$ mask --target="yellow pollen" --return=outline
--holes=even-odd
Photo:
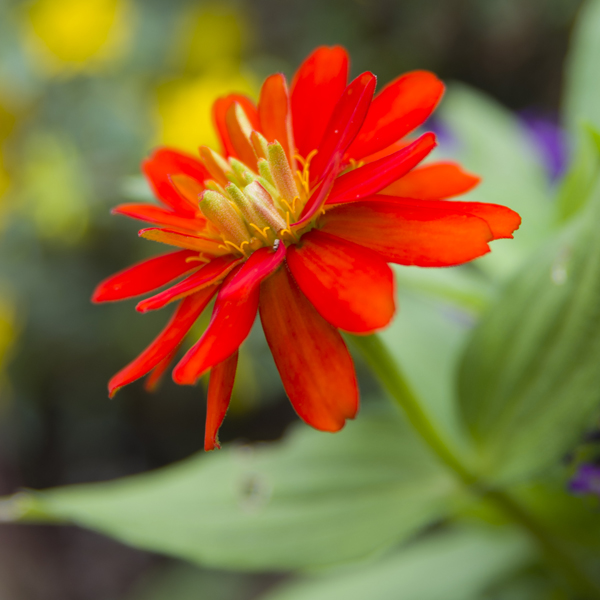
[[[224,240],[224,245],[219,245],[219,248],[223,248],[225,250],[229,250],[232,248],[244,256],[248,257],[249,255],[244,251],[245,246],[250,246],[250,243],[244,240],[239,246],[228,240]]]
[[[204,257],[202,253],[197,256],[191,257],[186,258],[185,262],[187,263],[194,262],[200,262],[207,263],[211,262],[212,259]],[[218,246],[221,247],[223,246]]]
[[[265,239],[265,241],[269,242],[269,240],[266,232],[270,229],[271,229],[270,226],[267,226],[262,229],[261,229],[256,225],[253,223],[249,223],[250,227],[254,228],[258,233],[260,235]]]

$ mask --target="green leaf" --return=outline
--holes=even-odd
[[[565,77],[566,83],[564,90],[564,102],[566,124],[574,138],[581,139],[581,126],[587,122],[597,129],[600,129],[600,81],[600,0],[588,0],[581,10],[571,40],[571,47],[566,63]]]
[[[445,513],[457,486],[393,411],[373,416],[362,415],[337,435],[314,431],[303,425],[282,443],[259,448],[232,448],[193,458],[156,472],[107,483],[67,487],[13,498],[13,511],[21,510],[21,521],[58,518],[94,529],[137,547],[165,553],[212,566],[249,570],[298,569],[354,560],[403,539]],[[4,514],[10,513],[11,501],[4,501]]]
[[[576,149],[576,153],[569,170],[564,177],[558,190],[558,195],[557,199],[559,220],[566,221],[580,210],[585,205],[589,198],[600,170],[600,133],[587,123],[582,129],[580,141]]]
[[[473,600],[480,597],[487,589],[525,564],[531,558],[532,552],[526,540],[513,531],[467,529],[438,534],[373,564],[364,565],[360,568],[345,569],[335,574],[312,578],[285,586],[266,596],[263,600],[329,600],[341,598],[345,600],[442,600]]]
[[[529,252],[538,246],[551,229],[553,209],[548,199],[549,184],[537,153],[517,119],[512,113],[484,94],[462,85],[453,84],[450,88],[440,108],[440,116],[455,138],[452,155],[467,169],[482,177],[482,183],[463,199],[505,205],[518,212],[522,218],[522,224],[512,240],[498,240],[491,243],[492,253],[477,261],[478,265],[493,275],[504,276],[511,274]]]
[[[460,370],[459,393],[464,416],[480,450],[481,468],[486,475],[498,479],[526,477],[558,461],[577,441],[600,406],[600,236],[597,231],[600,220],[600,185],[597,184],[590,203],[582,213],[531,260],[510,283],[497,303],[492,306],[476,330],[465,353]]]

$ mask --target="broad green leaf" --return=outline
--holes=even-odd
[[[585,205],[589,198],[600,170],[600,133],[592,125],[587,124],[581,128],[581,136],[570,168],[564,177],[558,190],[557,204],[559,220],[567,220],[574,215]]]
[[[489,476],[499,478],[526,477],[555,462],[574,445],[600,407],[600,236],[597,231],[600,220],[600,185],[597,184],[590,203],[580,215],[533,258],[507,286],[499,301],[491,307],[472,337],[462,362],[459,381],[459,393],[464,416],[480,450],[482,470]]]
[[[482,183],[463,199],[505,205],[518,212],[524,221],[512,240],[498,240],[491,243],[491,254],[478,260],[477,264],[493,275],[505,276],[511,273],[522,261],[524,257],[544,239],[551,227],[552,209],[548,196],[549,185],[536,151],[514,115],[495,101],[481,93],[465,86],[455,84],[451,86],[440,108],[440,116],[455,139],[451,144],[453,157],[460,161],[464,167],[482,177]]]
[[[406,550],[395,553],[376,563],[342,570],[334,574],[308,579],[287,585],[266,596],[263,600],[330,600],[335,599],[358,600],[474,600],[481,597],[487,589],[526,564],[532,556],[532,549],[523,537],[511,530],[472,530],[466,529],[437,534],[411,546]]]
[[[193,458],[156,472],[107,483],[72,486],[39,493],[27,493],[4,503],[4,514],[21,510],[21,520],[60,519],[94,529],[137,547],[169,554],[211,566],[249,570],[299,569],[353,560],[400,541],[445,513],[456,490],[455,484],[405,425],[398,414],[390,410],[376,416],[364,414],[336,435],[315,431],[303,425],[281,444],[252,448],[231,448]]]
[[[571,37],[571,46],[566,63],[564,97],[565,121],[574,139],[581,138],[581,125],[588,123],[600,130],[600,104],[598,100],[600,93],[600,0],[587,0],[580,11],[574,31]]]

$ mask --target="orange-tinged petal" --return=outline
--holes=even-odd
[[[339,99],[346,88],[349,68],[349,60],[346,50],[340,46],[328,47],[323,46],[316,49],[302,64],[294,76],[291,87],[291,105],[295,144],[300,154],[305,157],[320,144],[324,132]]]
[[[482,179],[465,171],[457,163],[449,162],[437,162],[416,168],[384,189],[382,193],[388,195],[427,200],[444,199],[466,193],[476,186]]]
[[[326,127],[316,155],[310,165],[310,175],[311,183],[315,183],[327,175],[332,166],[340,163],[341,159],[361,128],[372,100],[376,84],[376,78],[371,72],[365,72],[360,75],[349,84],[336,105],[330,120]]]
[[[365,248],[314,229],[302,237],[301,243],[288,249],[287,260],[291,273],[301,289],[317,310],[331,325],[346,331],[362,334],[369,333],[386,326],[393,317],[395,310],[393,273],[384,260],[376,253]]]
[[[229,137],[230,142],[235,152],[235,156],[247,166],[257,172],[257,160],[250,139],[251,132],[256,129],[251,124],[241,105],[237,103],[233,103],[228,109],[225,115],[225,123]]]
[[[433,74],[426,71],[414,71],[401,76],[384,87],[374,99],[361,131],[348,151],[348,156],[356,159],[360,159],[383,149],[397,141],[420,125],[429,117],[442,97],[444,90],[444,84]]]
[[[253,129],[259,130],[259,123],[258,114],[255,106],[251,99],[244,95],[238,94],[231,94],[224,97],[218,98],[213,105],[213,121],[219,135],[223,148],[223,154],[227,157],[232,156],[239,159],[239,157],[230,138],[226,122],[226,115],[231,106],[237,103],[241,106],[250,121]]]
[[[157,228],[147,228],[139,231],[138,235],[146,239],[170,245],[195,251],[201,253],[206,253],[212,256],[218,256],[231,253],[230,251],[219,242],[213,239],[172,230]]]
[[[123,204],[112,209],[112,214],[121,214],[136,219],[151,223],[174,227],[180,230],[185,230],[191,232],[200,232],[206,225],[206,220],[200,215],[187,217],[175,212],[169,211],[155,205],[135,203]]]
[[[243,259],[230,255],[216,258],[209,263],[203,266],[196,272],[182,281],[162,292],[154,296],[143,300],[137,304],[136,310],[143,313],[153,310],[157,310],[174,301],[182,298],[198,291],[204,288],[221,282],[235,266],[239,264]]]
[[[173,376],[176,383],[192,385],[205,372],[233,354],[247,337],[255,319],[258,306],[260,282],[269,276],[279,266],[285,255],[285,248],[279,253],[273,253],[270,249],[265,247],[253,253],[243,265],[232,271],[223,284],[216,300],[211,320],[207,329],[199,341],[191,348],[174,369]]]
[[[122,300],[144,294],[160,287],[189,272],[199,268],[203,264],[197,261],[198,253],[190,250],[181,250],[143,261],[117,273],[102,281],[96,288],[92,297],[92,302],[101,302]]]
[[[261,285],[260,314],[265,335],[281,377],[286,392],[299,416],[308,424],[322,431],[338,431],[344,426],[346,419],[355,418],[358,408],[358,390],[352,359],[338,331],[320,315],[301,291],[286,268],[281,268]]]
[[[118,389],[134,381],[147,374],[175,351],[189,330],[211,299],[217,289],[214,285],[184,299],[179,305],[167,325],[152,343],[133,361],[115,375],[109,382],[109,394],[112,398]]]
[[[425,267],[441,267],[461,264],[489,252],[488,242],[495,238],[486,221],[470,212],[458,202],[440,201],[424,201],[381,196],[380,199],[343,205],[331,209],[323,217],[323,231],[371,249],[379,253],[388,262]]]
[[[238,351],[222,362],[214,366],[211,370],[208,389],[207,406],[207,410],[204,445],[205,451],[209,451],[220,448],[217,435],[226,413],[229,405],[234,383],[238,359]]]
[[[363,198],[377,193],[407,173],[423,160],[433,149],[436,144],[435,136],[428,132],[404,148],[390,155],[346,173],[337,179],[326,204],[338,204],[357,201]]]
[[[290,102],[285,76],[279,73],[267,78],[262,86],[258,105],[258,111],[262,133],[268,142],[278,141],[283,147],[289,162],[293,165],[295,148],[293,135]]]
[[[146,160],[142,164],[142,169],[146,176],[157,197],[178,213],[186,215],[195,215],[198,210],[197,202],[182,195],[173,184],[171,177],[178,175],[184,175],[197,181],[199,185],[210,176],[200,161],[192,156],[170,148],[159,148]]]

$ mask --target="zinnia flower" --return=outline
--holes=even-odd
[[[419,164],[437,144],[431,132],[414,139],[404,138],[427,119],[442,97],[444,86],[432,73],[417,71],[400,76],[374,96],[376,77],[368,71],[347,84],[349,60],[342,47],[320,47],[307,58],[294,77],[289,93],[284,75],[271,75],[263,84],[257,106],[244,95],[233,94],[216,100],[212,114],[223,147],[221,154],[202,146],[197,157],[162,147],[143,163],[143,170],[162,205],[124,204],[113,212],[158,225],[139,231],[142,237],[180,248],[129,268],[101,282],[92,299],[97,302],[123,300],[169,285],[166,289],[139,302],[137,311],[146,312],[179,302],[167,326],[144,352],[109,381],[110,396],[123,386],[149,373],[147,384],[151,389],[174,359],[181,341],[213,297],[217,296],[208,329],[175,366],[172,377],[178,384],[192,384],[210,370],[205,449],[218,447],[217,432],[227,410],[235,376],[239,347],[248,335],[258,313],[285,390],[301,419],[319,430],[336,431],[357,414],[359,399],[353,361],[338,330],[367,335],[388,325],[395,312],[393,273],[387,263],[433,267],[458,265],[487,253],[490,240],[511,237],[521,220],[513,210],[497,205],[445,200],[470,190],[479,180],[451,162]]]

